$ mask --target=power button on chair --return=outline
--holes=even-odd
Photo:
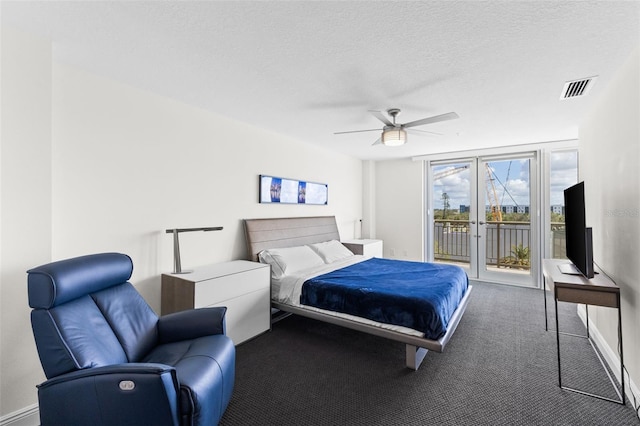
[[[135,383],[132,381],[129,380],[119,381],[119,388],[124,391],[130,391],[134,389],[135,387]]]

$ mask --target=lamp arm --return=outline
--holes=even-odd
[[[201,227],[197,228],[186,228],[168,229],[167,228],[166,233],[173,233],[177,232],[178,233],[186,232],[201,231],[216,231],[221,230],[224,228],[222,227]]]

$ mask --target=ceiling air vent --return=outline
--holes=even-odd
[[[595,82],[597,76],[586,78],[578,80],[569,81],[564,84],[561,95],[560,100],[564,100],[579,97],[586,96]]]

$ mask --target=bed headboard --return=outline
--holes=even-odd
[[[274,218],[256,219],[244,219],[245,233],[249,260],[256,261],[258,253],[264,249],[290,247],[340,239],[335,216],[318,216],[312,217]]]

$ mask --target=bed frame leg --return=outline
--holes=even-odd
[[[428,351],[427,349],[408,344],[406,344],[406,366],[411,369],[416,370],[418,369],[425,357]]]

